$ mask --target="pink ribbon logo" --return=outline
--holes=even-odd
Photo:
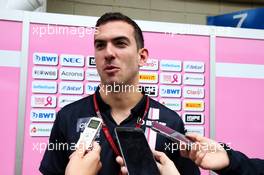
[[[50,96],[49,95],[46,99],[47,102],[44,106],[52,105],[52,97]]]
[[[179,82],[178,81],[178,75],[176,74],[175,73],[172,77],[173,79],[171,83]]]

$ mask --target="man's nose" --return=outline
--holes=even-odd
[[[105,50],[105,59],[107,60],[111,60],[115,58],[114,52],[114,48],[112,44],[107,44],[107,46]]]

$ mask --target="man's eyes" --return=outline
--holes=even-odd
[[[128,43],[124,41],[115,41],[114,40],[113,45],[120,48],[124,48],[129,45],[128,44]],[[99,43],[95,43],[95,47],[97,50],[101,50],[105,48],[107,44],[108,43],[101,42],[97,42]]]
[[[127,43],[123,41],[118,41],[114,43],[116,44],[115,45],[119,47],[123,47],[122,48],[127,46]]]
[[[96,43],[95,46],[95,48],[99,50],[99,49],[103,49],[105,46],[105,44],[103,43]]]

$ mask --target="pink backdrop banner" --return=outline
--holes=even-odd
[[[18,111],[19,89],[20,68],[16,67],[8,67],[0,65],[0,94],[1,102],[0,100],[1,111],[0,124],[1,122],[0,132],[0,136],[4,141],[0,146],[0,151],[1,155],[0,160],[0,174],[14,174],[16,156],[15,158],[16,148],[16,137],[17,127]],[[0,20],[0,50],[7,51],[21,51],[22,29],[22,22]],[[2,64],[3,63],[10,58],[0,58]]]
[[[0,166],[0,174],[14,174],[15,167],[16,139],[17,126],[18,110],[19,88],[19,82],[20,68],[8,67],[0,67],[0,98],[1,114],[0,121],[1,125],[0,130],[0,138],[4,139],[0,145],[0,155],[1,153],[0,164],[3,166]]]
[[[21,50],[22,32],[22,22],[10,21],[6,21],[0,20],[0,50]]]
[[[264,79],[258,79],[223,77],[216,77],[216,140],[230,143],[232,147],[239,150],[252,157],[264,158],[264,153],[263,149],[264,145],[263,136],[264,132],[263,125],[264,119],[262,114],[264,94],[263,91],[264,83]],[[263,53],[264,44],[264,40],[243,39],[217,38],[216,43],[216,60],[219,64],[221,62],[228,63],[257,64],[264,64],[264,51]]]
[[[27,93],[26,111],[24,141],[23,171],[23,175],[36,175],[40,174],[38,170],[40,163],[44,153],[43,151],[33,150],[33,145],[40,144],[46,144],[48,141],[48,137],[31,137],[29,133],[31,121],[30,122],[31,98],[32,92],[31,85],[33,80],[32,76],[33,60],[33,56],[34,52],[63,54],[75,54],[87,56],[94,54],[93,47],[93,35],[89,34],[82,36],[77,33],[62,33],[52,32],[52,30],[48,31],[47,25],[31,24],[30,29],[28,68]],[[205,109],[203,112],[205,116],[205,135],[209,137],[209,78],[210,67],[209,50],[209,37],[199,36],[189,36],[185,35],[179,36],[175,35],[173,37],[160,33],[145,33],[145,42],[146,46],[149,50],[150,58],[185,61],[199,61],[204,62],[205,66],[205,98],[201,100],[205,100]],[[60,70],[61,66],[60,64],[57,66],[53,66]],[[54,95],[58,98],[61,95],[58,93]],[[60,79],[52,81],[55,81],[60,84]],[[56,107],[56,111],[58,111],[60,107]],[[52,26],[56,28],[61,26]],[[42,31],[46,31],[45,35]],[[85,72],[87,68],[83,68]],[[86,94],[82,95],[86,97]]]

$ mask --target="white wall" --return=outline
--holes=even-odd
[[[115,11],[119,11],[135,19],[149,20],[154,21],[176,22],[179,23],[206,24],[206,16],[210,15],[214,15],[247,9],[261,7],[261,5],[252,2],[246,3],[229,3],[224,0],[207,1],[205,0],[48,0],[47,9],[48,12],[57,13],[71,14],[93,16],[101,16],[104,12]]]

